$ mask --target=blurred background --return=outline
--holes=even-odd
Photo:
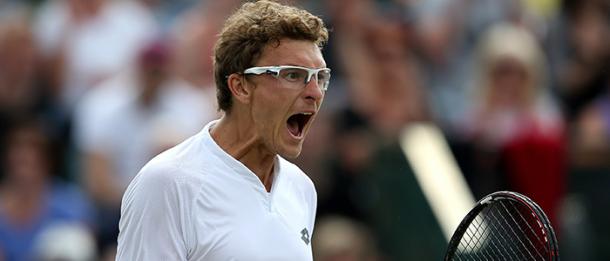
[[[323,107],[296,162],[313,179],[319,195],[318,216],[313,246],[316,261],[441,260],[448,242],[410,163],[398,144],[404,127],[424,123],[439,128],[475,200],[500,189],[521,192],[540,204],[556,228],[562,260],[610,260],[610,26],[610,0],[292,0],[324,19],[331,31],[330,41],[323,51],[333,74]],[[0,0],[0,260],[114,260],[121,194],[133,176],[153,156],[198,131],[207,122],[218,117],[212,71],[212,46],[225,18],[241,3],[236,0]]]

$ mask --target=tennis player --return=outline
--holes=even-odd
[[[285,158],[295,158],[300,154],[303,142],[320,107],[330,78],[330,69],[326,68],[320,49],[327,40],[328,33],[321,19],[301,9],[265,0],[243,5],[227,20],[215,46],[214,69],[219,107],[224,113],[223,117],[206,125],[201,132],[156,157],[146,164],[130,184],[123,197],[119,229],[117,260],[312,260],[311,243],[316,207],[316,192],[312,182],[298,167],[288,162]]]

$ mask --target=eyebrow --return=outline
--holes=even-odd
[[[257,65],[254,67],[259,67],[276,66],[291,66],[302,67],[306,68],[315,69],[328,68],[325,62],[322,67],[311,67],[303,65],[291,63],[277,63],[279,64],[267,65]]]

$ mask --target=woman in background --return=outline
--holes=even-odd
[[[524,28],[514,25],[502,24],[493,27],[484,35],[480,43],[478,57],[474,70],[477,74],[472,106],[461,130],[472,147],[471,161],[465,170],[475,196],[480,197],[496,190],[513,190],[527,195],[540,204],[553,222],[556,218],[557,207],[564,193],[565,169],[564,125],[557,108],[548,93],[545,58],[534,36]]]

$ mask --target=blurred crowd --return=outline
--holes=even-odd
[[[387,260],[442,260],[447,241],[399,144],[399,135],[405,127],[419,122],[439,126],[473,194],[478,199],[496,190],[510,190],[524,193],[543,207],[557,231],[563,260],[610,260],[610,45],[610,0],[291,0],[322,17],[331,30],[330,41],[323,51],[333,77],[322,108],[296,163],[310,175],[318,191],[318,216],[313,245],[316,261]],[[138,170],[152,157],[200,130],[206,122],[219,117],[212,71],[212,46],[225,18],[240,4],[240,0],[0,0],[0,260],[113,260],[122,193]]]

